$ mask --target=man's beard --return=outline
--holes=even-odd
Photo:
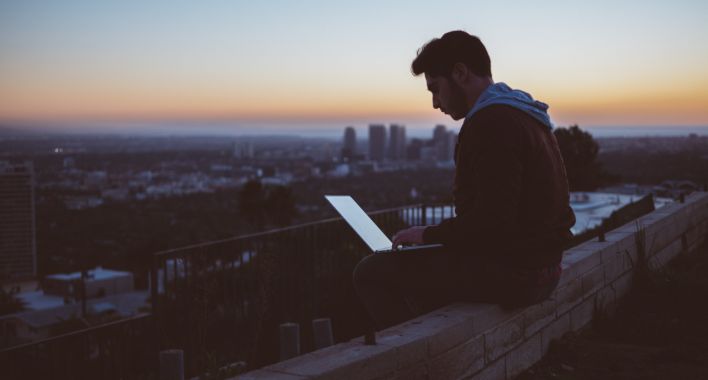
[[[469,111],[468,107],[466,103],[466,96],[464,91],[462,87],[453,81],[451,81],[451,94],[452,94],[450,107],[449,112],[450,116],[455,120],[459,120],[466,116],[467,112]]]

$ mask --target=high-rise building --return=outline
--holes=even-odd
[[[386,129],[384,125],[378,124],[370,124],[369,127],[369,160],[374,161],[380,162],[384,160],[386,149]]]
[[[407,145],[406,150],[406,156],[407,160],[412,161],[417,161],[421,159],[421,150],[423,147],[423,141],[417,138],[413,138],[410,144]]]
[[[342,150],[342,158],[350,160],[354,158],[356,154],[356,130],[350,126],[345,128],[344,135],[343,145]]]
[[[450,147],[450,135],[444,125],[436,125],[433,132],[433,139],[432,143],[435,150],[435,156],[437,161],[448,161],[452,159],[454,148],[454,144]]]
[[[450,161],[454,160],[455,148],[457,142],[458,134],[451,130],[447,131],[446,142],[447,146],[445,150],[446,155],[442,157],[441,161]]]
[[[445,135],[447,132],[445,125],[439,124],[434,127],[433,136],[433,141],[435,142],[442,141],[445,137]]]
[[[35,211],[33,177],[33,167],[31,161],[19,164],[0,160],[0,277],[7,279],[28,279],[36,276]]]
[[[388,155],[389,159],[394,161],[403,160],[405,157],[406,137],[406,133],[405,126],[396,124],[391,124],[389,128],[389,138]]]
[[[254,144],[250,139],[245,141],[238,141],[234,143],[233,152],[233,157],[239,159],[250,159],[254,158]]]

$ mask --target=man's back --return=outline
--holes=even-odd
[[[425,230],[425,242],[444,242],[460,254],[487,255],[527,267],[543,267],[560,261],[560,247],[570,235],[569,228],[576,222],[568,201],[568,187],[564,165],[554,136],[549,128],[522,111],[507,105],[492,105],[481,110],[466,120],[461,129],[456,150],[456,174],[453,192],[457,216],[454,220]]]

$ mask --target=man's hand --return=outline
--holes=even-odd
[[[394,251],[399,245],[410,244],[423,244],[423,233],[426,227],[422,226],[415,226],[398,232],[394,235],[393,240],[393,247]]]

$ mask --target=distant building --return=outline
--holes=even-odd
[[[260,168],[261,172],[259,176],[260,177],[274,177],[278,175],[278,167],[275,165],[264,165]]]
[[[447,131],[445,125],[436,125],[433,131],[432,147],[434,148],[433,159],[439,161],[444,160],[444,157],[447,156]]]
[[[449,161],[453,160],[454,150],[457,138],[457,134],[452,131],[448,131],[444,125],[436,125],[433,132],[433,146],[435,150],[435,159],[438,161]]]
[[[88,271],[85,282],[86,294],[86,298],[92,298],[115,294],[130,292],[134,290],[134,278],[133,273],[111,270],[98,267]],[[75,273],[47,275],[42,281],[42,288],[45,294],[63,297],[67,299],[78,299],[79,296],[78,289],[81,279],[81,272],[73,272]]]
[[[596,227],[602,224],[603,220],[610,217],[612,213],[623,207],[635,202],[641,198],[634,195],[619,194],[596,192],[572,192],[570,195],[570,205],[574,212],[576,219],[576,224],[571,228],[572,234],[577,235],[585,231]],[[658,209],[672,202],[672,200],[666,198],[656,197],[653,199],[655,208]]]
[[[445,154],[441,157],[440,161],[453,161],[454,159],[455,147],[457,142],[458,134],[453,131],[448,131],[445,142],[446,146],[444,150]]]
[[[90,208],[98,207],[104,204],[103,198],[96,196],[68,196],[64,198],[64,204],[67,209],[72,210],[80,210]]]
[[[351,172],[351,166],[348,164],[341,164],[337,165],[332,169],[327,172],[328,177],[340,177],[338,178],[350,176]]]
[[[6,279],[28,279],[36,276],[35,210],[33,177],[33,167],[31,162],[25,162],[21,164],[17,164],[4,161],[0,161],[0,275]]]
[[[118,188],[106,189],[101,191],[101,197],[106,200],[116,201],[118,202],[122,202],[130,200],[130,190],[126,187],[120,187]]]
[[[233,153],[233,157],[237,159],[250,159],[254,158],[255,154],[254,144],[250,139],[245,141],[238,141],[234,143]]]
[[[682,195],[686,195],[698,190],[699,190],[699,186],[695,183],[691,181],[685,180],[664,180],[660,185],[654,186],[653,193],[661,197],[666,197],[677,198]]]
[[[369,125],[369,160],[374,161],[380,162],[384,160],[386,148],[386,129],[384,125],[378,124]]]
[[[342,149],[342,153],[341,155],[343,159],[351,160],[355,157],[356,153],[356,143],[357,145],[356,136],[356,130],[350,126],[345,128],[344,135],[343,145]]]
[[[433,139],[435,142],[440,141],[444,139],[447,132],[445,125],[443,125],[439,124],[434,127],[433,134]]]
[[[413,138],[410,144],[407,145],[406,150],[406,159],[410,161],[417,161],[421,159],[421,150],[423,147],[423,141],[417,138]]]
[[[108,173],[104,170],[96,170],[98,171],[93,171],[86,173],[84,180],[84,185],[91,188],[100,188],[106,185],[108,180]]]
[[[325,143],[322,147],[322,155],[323,161],[328,162],[332,162],[336,155],[336,153],[330,143]]]
[[[218,164],[211,164],[210,167],[210,171],[215,172],[232,172],[234,169],[232,165],[220,164],[216,163]]]
[[[50,307],[29,310],[0,317],[0,348],[47,338],[62,332],[66,332],[84,328],[109,321],[142,314],[150,310],[149,293],[145,291],[137,291],[118,294],[96,299],[87,300],[87,315],[82,316],[81,303],[56,304]]]
[[[420,161],[428,163],[432,163],[436,161],[438,156],[438,152],[434,146],[422,146],[419,151],[420,157]]]
[[[397,161],[405,159],[406,153],[406,133],[405,126],[400,125],[396,124],[391,124],[389,128],[389,135],[388,158],[394,161]]]
[[[63,167],[65,170],[72,169],[75,167],[75,159],[72,157],[65,157],[63,160]]]

